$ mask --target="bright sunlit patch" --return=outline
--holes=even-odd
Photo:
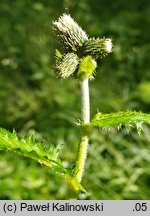
[[[107,39],[106,42],[106,49],[108,53],[112,52],[112,43],[111,39]]]

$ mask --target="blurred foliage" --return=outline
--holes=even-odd
[[[111,2],[107,0],[62,0],[49,0],[29,0],[5,0],[0,3],[0,81],[0,126],[10,130],[15,129],[24,135],[34,134],[38,138],[44,137],[48,142],[56,144],[64,144],[61,157],[66,167],[75,161],[79,136],[79,130],[75,123],[80,117],[80,91],[78,83],[73,80],[57,80],[53,71],[54,53],[57,43],[51,29],[51,22],[65,11],[70,13],[91,36],[112,37],[114,45],[114,51],[108,58],[100,60],[95,80],[91,81],[91,109],[92,117],[97,111],[108,112],[130,109],[149,113],[150,107],[150,63],[149,59],[150,47],[149,39],[150,29],[150,1],[140,0],[128,0]],[[91,199],[149,199],[150,195],[149,185],[150,179],[150,129],[145,126],[143,134],[140,138],[134,130],[129,134],[124,130],[120,132],[115,131],[111,132],[94,130],[90,142],[86,171],[83,182],[84,186],[91,192]],[[0,152],[0,199],[65,199],[66,189],[66,183],[62,178],[55,175],[46,168],[29,159],[11,153]]]

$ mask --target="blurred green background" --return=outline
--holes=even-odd
[[[106,0],[21,0],[0,0],[0,126],[11,131],[15,129],[25,136],[33,133],[37,139],[44,139],[48,143],[58,144],[63,143],[64,147],[61,153],[61,157],[67,167],[75,162],[80,132],[75,123],[80,119],[80,92],[79,85],[76,80],[57,80],[53,71],[54,57],[54,52],[58,45],[51,27],[52,20],[57,19],[64,11],[69,12],[90,36],[112,38],[114,45],[114,52],[104,59],[99,59],[99,66],[94,80],[90,82],[91,108],[91,117],[99,110],[104,113],[130,109],[149,113],[150,109],[150,63],[149,59],[150,49],[150,0],[118,0],[114,1]],[[150,199],[150,128],[144,124],[142,136],[140,138],[134,129],[129,133],[124,129],[119,132],[115,130],[110,132],[95,129],[90,140],[89,151],[83,185],[91,195],[90,199]],[[65,180],[50,171],[36,162],[12,153],[0,151],[0,199],[65,199],[66,190],[67,186]]]

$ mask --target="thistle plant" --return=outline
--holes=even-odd
[[[84,175],[86,162],[87,158],[89,138],[93,128],[96,127],[109,129],[114,128],[120,129],[123,124],[128,130],[134,126],[137,128],[137,132],[141,135],[142,123],[150,124],[150,114],[133,111],[128,111],[105,114],[98,112],[90,121],[90,107],[89,86],[89,82],[95,75],[97,64],[97,59],[105,57],[112,52],[112,40],[109,38],[90,38],[87,34],[74,20],[69,14],[63,14],[58,20],[53,22],[52,25],[62,49],[62,51],[56,50],[56,63],[54,68],[57,78],[66,79],[72,78],[79,82],[81,90],[81,122],[79,126],[81,130],[81,136],[79,142],[77,158],[74,164],[70,168],[64,166],[59,156],[62,146],[58,144],[56,148],[51,144],[45,144],[41,141],[37,141],[31,136],[25,138],[21,136],[14,131],[12,133],[4,129],[0,128],[0,149],[14,152],[33,159],[46,166],[58,174],[64,176],[68,183],[68,187],[70,191],[70,195],[67,198],[79,199],[81,193],[87,193],[82,184],[82,179]]]

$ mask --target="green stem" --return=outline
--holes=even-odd
[[[85,164],[87,155],[88,143],[88,136],[89,135],[85,134],[84,130],[82,131],[81,140],[79,146],[78,154],[77,159],[76,165],[77,165],[75,172],[75,175],[78,182],[81,182],[83,174],[84,174]],[[88,84],[89,78],[87,78],[81,81],[81,102],[82,120],[82,124],[88,124],[90,121],[90,108],[89,91],[89,82]]]

